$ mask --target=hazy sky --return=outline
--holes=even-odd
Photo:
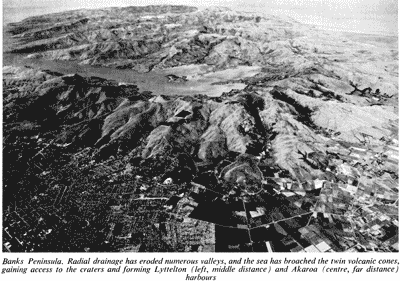
[[[3,0],[3,6],[19,6],[70,6],[76,8],[90,8],[112,6],[145,5],[158,4],[177,4],[198,5],[205,6],[209,5],[220,6],[249,6],[266,7],[288,9],[305,9],[318,11],[325,10],[329,10],[333,12],[342,13],[360,12],[376,13],[380,14],[397,13],[398,5],[396,0],[267,0],[269,1],[261,0],[110,0],[106,1],[102,0]]]
[[[398,10],[398,0],[174,0],[71,0],[3,0],[3,10],[4,22],[17,21],[22,20],[24,17],[46,13],[63,11],[61,10],[84,8],[96,8],[114,6],[127,6],[161,4],[183,4],[195,6],[223,6],[269,13],[288,15],[304,23],[317,24],[330,28],[359,30],[363,33],[373,29],[377,32],[386,31],[397,34]]]

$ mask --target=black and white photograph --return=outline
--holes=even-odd
[[[346,253],[399,252],[399,103],[398,2],[394,0],[356,0],[350,1],[320,0],[262,0],[168,1],[120,0],[106,1],[84,0],[3,0],[2,141],[2,251],[5,256],[9,253],[146,253],[150,252],[265,253],[277,252],[292,253]]]

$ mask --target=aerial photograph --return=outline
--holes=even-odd
[[[399,252],[399,103],[398,4],[396,0],[335,1],[331,0],[279,1],[235,0],[171,1],[117,0],[111,1],[3,0],[2,135],[2,252],[368,252]]]

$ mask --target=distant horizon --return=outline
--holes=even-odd
[[[115,0],[110,3],[91,0],[82,1],[78,0],[69,0],[68,2],[59,0],[4,0],[2,5],[3,9],[3,25],[13,22],[18,22],[28,17],[79,9],[94,9],[110,7],[144,6],[149,5],[185,5],[198,7],[202,8],[210,6],[223,6],[237,10],[242,10],[267,14],[290,17],[299,22],[305,24],[313,25],[319,28],[328,30],[350,32],[354,32],[366,34],[378,34],[398,37],[398,6],[397,1],[377,0],[369,0],[367,1],[355,0],[345,5],[339,4],[334,0],[310,0],[306,1],[290,0],[283,1],[273,0],[267,3],[257,0],[246,1],[218,0],[194,0],[190,1],[186,0],[171,1],[165,0],[150,1],[146,0]]]

